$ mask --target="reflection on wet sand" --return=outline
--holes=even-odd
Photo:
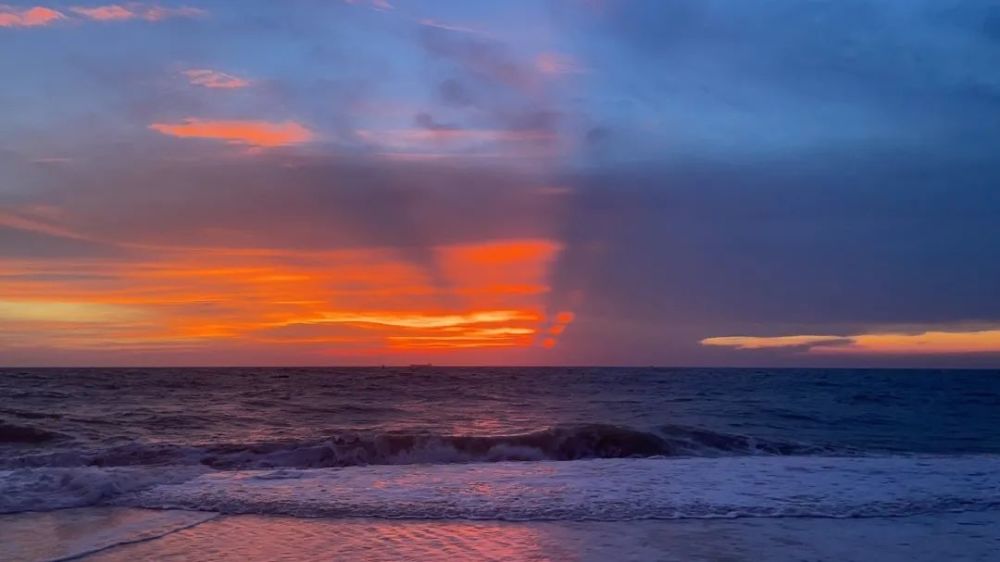
[[[296,560],[353,560],[376,561],[431,560],[631,561],[660,560],[670,561],[815,560],[852,560],[870,558],[877,551],[879,560],[907,562],[942,560],[987,560],[1000,549],[1000,537],[987,531],[1000,523],[997,513],[966,513],[899,518],[845,519],[799,518],[716,520],[594,522],[578,521],[511,523],[484,521],[419,521],[303,519],[246,515],[223,517],[149,541],[109,549],[86,558],[91,561],[122,562],[138,560],[201,561]]]

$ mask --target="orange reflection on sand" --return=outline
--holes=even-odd
[[[603,535],[588,543],[585,539],[594,529],[573,531],[564,525],[510,523],[493,521],[441,521],[354,519],[318,519],[246,515],[238,517],[223,517],[150,541],[133,543],[97,554],[101,562],[130,562],[136,560],[182,560],[205,559],[205,553],[224,553],[221,557],[226,560],[361,560],[396,561],[410,560],[445,561],[539,561],[578,560],[585,553],[599,547],[602,554],[622,551],[620,546]],[[372,489],[407,489],[406,478],[371,482]],[[468,493],[488,497],[494,492],[489,484],[476,484]],[[130,513],[123,515],[133,519],[143,515]]]
[[[549,268],[561,246],[544,238],[443,246],[432,249],[433,265],[418,264],[387,248],[311,252],[260,249],[160,248],[147,250],[141,259],[5,260],[0,265],[6,274],[0,278],[0,345],[55,347],[63,349],[205,349],[224,342],[338,353],[345,350],[361,354],[532,346],[536,335],[545,329],[544,297],[548,290]]]

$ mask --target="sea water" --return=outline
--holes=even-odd
[[[1000,372],[965,371],[588,368],[353,368],[349,369],[9,369],[0,371],[0,514],[76,507],[110,506],[301,517],[509,521],[625,521],[667,519],[893,517],[997,510],[1000,500]]]

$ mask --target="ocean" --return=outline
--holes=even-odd
[[[996,511],[1000,503],[1000,371],[608,368],[290,368],[0,369],[0,513],[23,514],[70,508],[106,507],[350,520],[529,522],[552,524],[664,520],[893,518]]]

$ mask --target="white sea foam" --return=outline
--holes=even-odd
[[[203,467],[177,467],[103,468],[94,467],[17,469],[0,471],[0,513],[13,513],[27,511],[42,511],[95,505],[123,494],[166,483],[174,483],[186,480],[206,471]]]
[[[601,459],[565,462],[508,462],[456,465],[391,465],[336,468],[235,471],[212,471],[204,467],[46,468],[0,471],[0,513],[47,510],[92,505],[116,505],[153,508],[177,508],[230,513],[264,513],[314,517],[457,518],[511,520],[562,519],[620,520],[650,518],[780,517],[810,516],[821,517],[887,516],[1000,508],[1000,456],[900,457],[745,457],[650,459]]]
[[[367,517],[433,519],[552,520],[603,520],[756,517],[864,517],[1000,509],[1000,456],[921,457],[737,457],[706,459],[604,459],[568,462],[554,462],[350,467],[335,469],[212,472],[177,483],[154,486],[110,498],[111,504],[136,507],[196,509],[229,513],[260,513],[315,517]]]

